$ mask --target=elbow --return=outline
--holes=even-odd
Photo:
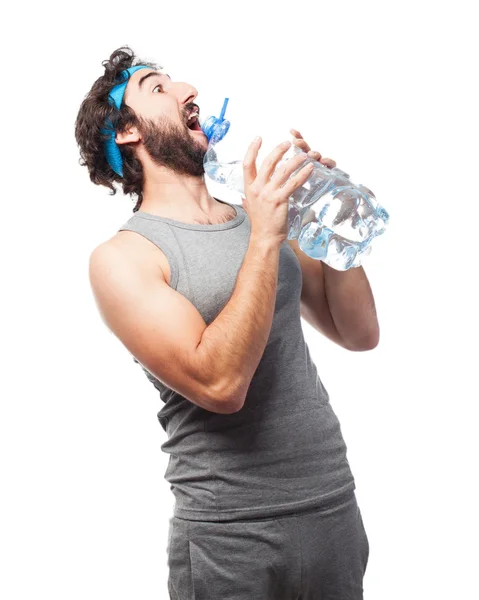
[[[345,343],[344,346],[347,350],[354,352],[362,352],[369,351],[374,349],[378,346],[380,338],[379,331],[377,331],[351,343]]]
[[[241,410],[244,405],[245,400],[244,396],[238,393],[230,393],[229,395],[225,395],[223,400],[221,402],[223,409],[223,414],[230,414],[235,413]]]
[[[236,400],[228,400],[223,398],[221,399],[217,399],[212,403],[214,407],[212,411],[218,414],[232,414],[238,412],[243,406],[244,402],[240,402]]]
[[[245,399],[245,395],[239,390],[237,386],[232,385],[231,382],[226,382],[219,384],[215,387],[210,388],[210,395],[211,401],[215,408],[214,411],[219,414],[231,414],[239,411],[243,407]]]
[[[243,407],[245,402],[247,392],[250,382],[245,380],[239,381],[241,382],[230,383],[225,393],[225,397],[229,398],[228,404],[232,413],[240,411]]]
[[[238,412],[243,406],[243,404],[231,404],[227,405],[223,405],[223,412],[220,414],[232,414]]]
[[[227,403],[224,401],[217,401],[213,406],[215,407],[210,411],[217,414],[221,414],[228,415],[237,412],[241,409],[235,405]]]

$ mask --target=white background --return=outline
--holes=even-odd
[[[0,595],[7,600],[47,597],[51,600],[167,598],[166,542],[174,497],[163,477],[168,458],[159,448],[167,437],[155,416],[163,404],[155,389],[99,317],[88,282],[88,257],[95,246],[112,236],[131,215],[135,200],[95,186],[79,163],[73,125],[82,99],[103,71],[101,64],[117,48],[127,43],[141,59],[159,62],[173,78],[195,84],[202,113],[218,111],[226,94],[238,116],[257,114],[253,135],[273,136],[275,144],[291,126],[300,130],[314,149],[331,158],[357,182],[370,187],[391,216],[390,226],[364,264],[374,293],[381,329],[380,345],[371,352],[351,353],[331,343],[303,322],[307,341],[342,427],[370,545],[370,558],[364,582],[366,600],[477,598],[478,496],[477,492],[478,310],[477,276],[478,158],[477,26],[471,2],[336,2],[332,3],[214,2],[17,3],[3,16],[2,117],[2,356],[0,440],[1,462]]]

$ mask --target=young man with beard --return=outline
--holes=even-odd
[[[351,351],[367,350],[377,346],[379,330],[371,291],[363,268],[340,273],[298,251],[297,243],[287,240],[288,197],[310,177],[307,166],[291,177],[307,155],[292,158],[281,171],[273,172],[289,144],[276,146],[257,170],[256,161],[261,140],[253,141],[244,158],[245,198],[241,207],[211,197],[204,180],[203,160],[208,143],[197,122],[196,88],[174,80],[155,65],[136,60],[128,47],[115,51],[79,109],[75,135],[92,181],[115,190],[113,182],[121,183],[124,192],[139,196],[133,215],[114,236],[94,249],[90,258],[90,280],[100,315],[157,389],[164,404],[157,417],[169,437],[161,448],[171,456],[165,476],[176,498],[167,544],[169,598],[205,600],[361,599],[369,548],[339,423],[303,337],[300,316],[335,343]],[[306,145],[298,133],[298,145]]]

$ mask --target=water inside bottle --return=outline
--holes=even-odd
[[[335,167],[330,169],[309,157],[292,175],[293,176],[309,162],[313,162],[315,167],[309,179],[289,197],[288,224],[288,239],[297,239],[300,249],[310,257],[321,260],[337,270],[344,270],[361,265],[362,259],[370,253],[372,240],[384,232],[389,219],[387,211],[377,202],[373,192],[361,184],[351,182],[347,173]],[[238,158],[241,134],[235,138],[227,136],[216,145],[211,143],[204,160],[205,173],[210,179],[244,195],[244,172],[242,160],[232,160]],[[295,154],[302,151],[293,144],[276,167],[279,168]],[[258,155],[257,168],[262,164],[262,157]],[[314,216],[303,220],[308,211]]]
[[[215,182],[226,185],[230,189],[235,190],[242,194],[244,193],[243,166],[242,161],[237,160],[230,163],[209,162],[205,163],[205,172]]]

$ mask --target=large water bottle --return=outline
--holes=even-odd
[[[314,163],[314,168],[308,180],[290,196],[288,212],[288,239],[297,239],[299,248],[309,256],[324,262],[338,271],[361,266],[363,258],[370,253],[372,241],[384,232],[390,216],[377,201],[372,191],[360,184],[356,185],[351,182],[348,174],[337,168],[328,168],[309,156],[293,175],[309,162]],[[209,142],[204,161],[205,174],[212,180],[244,195],[243,161],[237,158],[244,155],[251,140],[244,138],[245,131],[226,136],[232,124],[224,118],[229,98],[225,98],[219,118],[211,116],[199,122]],[[297,153],[304,152],[293,144],[277,165],[277,169]]]

